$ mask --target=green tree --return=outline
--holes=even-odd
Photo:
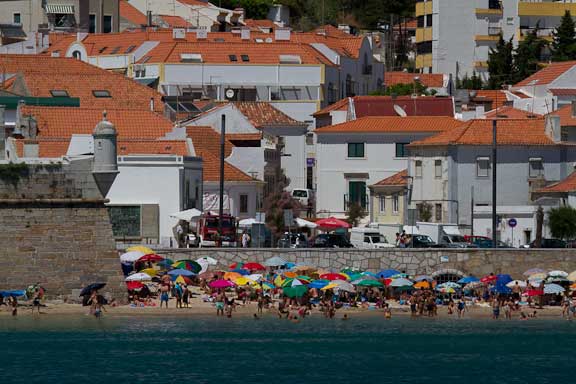
[[[393,95],[400,96],[412,95],[414,92],[418,95],[430,95],[436,92],[428,91],[427,87],[420,82],[416,81],[411,84],[395,84],[386,88],[385,90],[379,90],[371,92],[370,95],[377,96],[385,95],[389,96]]]
[[[475,71],[474,71],[471,78],[466,73],[462,80],[458,80],[458,87],[456,88],[465,89],[471,89],[475,90],[482,89],[483,85],[482,79],[477,75]]]
[[[514,76],[510,79],[512,82],[516,82],[526,78],[539,70],[540,68],[539,64],[543,48],[546,46],[546,42],[537,36],[538,26],[536,28],[527,34],[523,41],[519,43],[514,56]]]
[[[424,202],[423,203],[417,204],[417,208],[418,214],[419,219],[424,222],[430,222],[430,221],[432,217],[432,206],[430,203]]]
[[[566,10],[564,15],[561,20],[560,24],[553,33],[553,40],[551,49],[552,51],[552,61],[561,61],[576,60],[576,30],[575,32],[576,24],[572,18],[569,10]]]
[[[568,206],[562,206],[564,207],[554,208],[549,211],[549,225],[552,236],[556,238],[565,239],[572,239],[576,238],[576,209]]]
[[[350,225],[354,227],[358,226],[360,220],[366,216],[367,214],[363,207],[359,204],[357,203],[353,203],[349,205],[347,212],[347,221]]]
[[[509,41],[505,41],[502,34],[500,34],[499,40],[495,48],[491,48],[489,52],[488,69],[490,76],[488,83],[488,89],[501,89],[502,85],[505,84],[510,83],[511,77],[514,69],[512,37]]]
[[[275,243],[285,230],[284,221],[284,210],[289,209],[293,211],[294,217],[298,217],[301,209],[301,206],[299,202],[292,198],[291,194],[285,191],[291,181],[286,177],[282,169],[278,167],[276,174],[277,183],[274,183],[273,189],[264,200],[265,221],[273,236],[273,242]]]

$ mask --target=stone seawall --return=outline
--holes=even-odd
[[[400,270],[412,275],[437,273],[441,271],[456,272],[466,275],[482,276],[491,273],[507,273],[518,279],[529,268],[557,269],[569,272],[576,270],[576,249],[553,249],[549,250],[523,249],[502,249],[498,250],[486,249],[394,249],[384,250],[304,249],[300,250],[280,249],[204,249],[174,249],[158,250],[159,254],[174,260],[195,259],[205,256],[209,256],[219,260],[219,267],[224,268],[236,261],[248,261],[261,262],[273,256],[279,256],[291,262],[299,262],[332,270],[338,270],[349,267],[375,272],[390,268]]]

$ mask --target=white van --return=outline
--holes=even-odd
[[[351,229],[350,241],[352,245],[356,248],[370,249],[387,248],[393,248],[395,245],[388,243],[386,237],[381,234],[373,228],[355,227]]]
[[[293,199],[297,200],[305,209],[308,205],[308,201],[314,202],[314,191],[310,189],[296,188],[294,188],[291,193]]]

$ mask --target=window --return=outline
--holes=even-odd
[[[72,54],[73,58],[78,59],[76,60],[81,60],[81,52],[77,50],[74,50]]]
[[[202,63],[202,56],[201,54],[193,53],[181,53],[180,56],[180,61],[183,63]]]
[[[435,160],[435,177],[437,178],[441,178],[442,176],[442,160]]]
[[[364,158],[365,156],[364,143],[348,143],[348,157],[351,158]]]
[[[406,145],[409,143],[397,143],[395,144],[396,148],[396,152],[395,157],[399,158],[406,157],[407,157]]]
[[[279,60],[280,64],[301,64],[301,59],[299,55],[279,55]]]
[[[362,207],[362,208],[366,208],[367,204],[366,182],[362,181],[349,181],[348,188],[349,193],[348,200],[348,207],[352,204],[356,204]]]
[[[417,43],[416,48],[417,54],[427,54],[432,53],[432,41],[425,41],[423,42]]]
[[[415,163],[415,177],[422,177],[422,161],[420,160],[416,160]]]
[[[14,13],[13,16],[13,23],[16,24],[21,24],[21,14],[19,13]]]
[[[354,84],[352,78],[350,74],[347,74],[346,76],[345,85],[346,97],[353,97],[354,95]]]
[[[125,54],[127,54],[133,52],[136,47],[135,45],[132,45],[130,46],[126,49]]]
[[[94,97],[101,98],[110,98],[111,96],[110,92],[107,90],[93,90],[92,93]]]
[[[532,178],[536,178],[543,177],[544,173],[543,162],[542,158],[530,158],[529,161],[529,177]]]
[[[481,157],[477,158],[477,177],[488,177],[489,175],[490,163],[490,159],[487,157]]]
[[[426,27],[431,27],[432,25],[432,16],[433,16],[432,14],[428,14],[427,16],[426,14]]]
[[[386,200],[386,196],[384,195],[379,195],[379,210],[381,213],[385,213],[386,209],[386,206],[385,202]]]
[[[69,97],[69,95],[67,91],[65,90],[50,90],[50,95],[51,93],[52,97]]]
[[[249,61],[249,56],[245,54],[242,54],[241,57],[242,61],[245,62],[249,62],[250,60]]]
[[[109,47],[105,46],[99,49],[99,53],[101,54]]]
[[[237,56],[232,54],[233,55],[229,55],[229,60],[232,62],[237,62],[238,60],[237,61]]]
[[[423,15],[417,17],[417,28],[424,28],[425,26],[425,16]]]
[[[314,134],[312,133],[307,133],[306,136],[306,145],[314,145]]]
[[[442,205],[441,203],[437,203],[436,205],[435,203],[435,221],[438,222],[442,222]]]
[[[397,214],[399,211],[399,196],[398,194],[394,194],[392,197],[392,209],[393,213]]]
[[[109,208],[110,220],[112,224],[113,235],[117,238],[124,237],[139,237],[141,233],[141,211],[140,206],[110,206]]]
[[[94,14],[90,14],[89,17],[89,33],[95,33],[96,31],[96,15]]]
[[[240,197],[240,213],[248,213],[248,195],[244,194],[242,194],[238,197]]]
[[[102,32],[105,33],[111,33],[112,31],[112,16],[108,15],[104,15],[103,20],[103,25]]]

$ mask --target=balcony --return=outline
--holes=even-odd
[[[569,10],[573,15],[576,14],[576,2],[553,1],[533,0],[520,0],[518,4],[518,16],[536,16],[540,17],[549,16],[554,16],[559,17],[563,16],[566,10]]]
[[[553,41],[553,33],[555,30],[555,28],[539,28],[537,31],[537,36],[545,40],[549,41]],[[522,27],[520,28],[519,37],[519,41],[521,41],[525,39],[526,35],[530,34],[531,33],[536,29],[534,28],[526,27]]]

